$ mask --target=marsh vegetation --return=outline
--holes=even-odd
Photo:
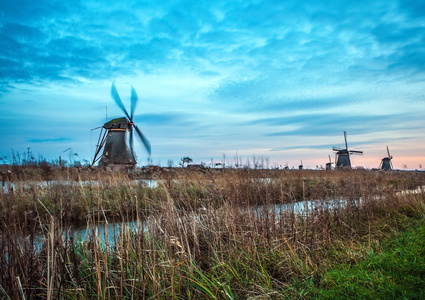
[[[0,294],[2,298],[49,299],[116,299],[209,299],[366,298],[420,298],[425,296],[425,246],[425,200],[422,188],[425,184],[425,174],[418,172],[374,172],[366,170],[317,171],[301,170],[222,169],[218,170],[160,169],[141,174],[111,173],[76,169],[50,170],[23,168],[14,172],[13,189],[3,189],[0,205]],[[312,201],[315,205],[308,205],[301,212],[294,209],[274,209],[299,201]],[[70,229],[82,224],[92,230],[84,239],[72,234]],[[111,240],[108,224],[132,222],[133,226],[122,226]],[[137,179],[141,177],[155,180],[156,185],[150,187]],[[93,230],[103,226],[105,231]]]

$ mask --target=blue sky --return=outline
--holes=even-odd
[[[255,156],[267,159],[270,165],[298,166],[302,159],[305,166],[313,168],[325,164],[334,146],[344,146],[343,131],[347,131],[349,148],[364,151],[364,155],[351,158],[354,166],[377,167],[389,146],[395,168],[418,168],[425,163],[425,2],[412,0],[344,1],[128,1],[55,1],[1,0],[0,5],[0,123],[3,130],[0,140],[0,156],[11,156],[11,150],[25,152],[29,146],[36,157],[40,154],[49,159],[56,158],[69,148],[82,160],[92,158],[99,132],[90,130],[105,123],[107,109],[108,119],[124,116],[109,95],[113,80],[124,103],[129,110],[131,85],[140,96],[134,120],[152,144],[152,162],[165,165],[170,158],[176,165],[183,156],[189,156],[197,163],[223,160],[223,153],[231,163],[237,155],[245,162]],[[147,155],[140,144],[135,145],[140,165],[146,164]]]

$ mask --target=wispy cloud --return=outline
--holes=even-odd
[[[60,143],[67,142],[73,140],[70,138],[61,137],[57,138],[53,138],[35,139],[28,139],[27,142],[32,143]]]

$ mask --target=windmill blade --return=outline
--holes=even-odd
[[[142,141],[149,155],[151,155],[151,146],[148,140],[144,136],[141,132],[136,125],[132,126],[135,128],[138,135]]]
[[[132,86],[131,88],[131,106],[130,121],[132,121],[134,114],[135,108],[138,100],[138,96],[136,92]]]
[[[129,144],[130,142],[130,149],[131,153],[133,156],[134,158],[134,147],[133,132],[133,128],[131,128],[130,131]]]
[[[348,147],[346,135],[346,131],[344,131],[344,135],[345,145],[345,149],[348,149]]]
[[[390,154],[388,146],[386,146],[387,150],[388,157],[391,161],[392,157]]]
[[[122,100],[120,98],[115,86],[114,81],[112,84],[111,91],[111,95],[114,100],[116,103],[125,114],[127,117],[127,118],[131,120],[131,119],[123,104]]]
[[[363,154],[363,151],[350,150],[349,152],[352,156],[352,154],[361,155]]]

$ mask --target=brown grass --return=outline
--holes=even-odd
[[[403,230],[410,219],[422,217],[424,210],[424,193],[400,193],[425,184],[425,174],[412,172],[375,172],[364,170],[328,171],[297,171],[236,169],[199,171],[180,169],[152,174],[158,182],[157,188],[148,188],[133,182],[127,174],[86,172],[77,173],[80,182],[72,185],[64,181],[74,177],[73,170],[53,185],[41,187],[15,182],[15,190],[3,194],[1,203],[0,280],[2,297],[34,299],[75,298],[181,298],[245,298],[266,295],[270,298],[303,297],[303,289],[292,285],[294,278],[316,278],[319,273],[335,264],[355,262],[371,249],[378,249],[383,237],[395,230]],[[94,233],[85,241],[77,241],[68,231],[78,220],[93,230],[106,222],[136,220],[139,231],[126,228],[111,242]],[[276,210],[275,206],[303,200],[316,200],[316,207],[300,215],[291,210]],[[325,200],[341,200],[347,200],[330,208]],[[82,184],[83,180],[96,179],[92,184]],[[347,250],[341,256],[341,248]]]

